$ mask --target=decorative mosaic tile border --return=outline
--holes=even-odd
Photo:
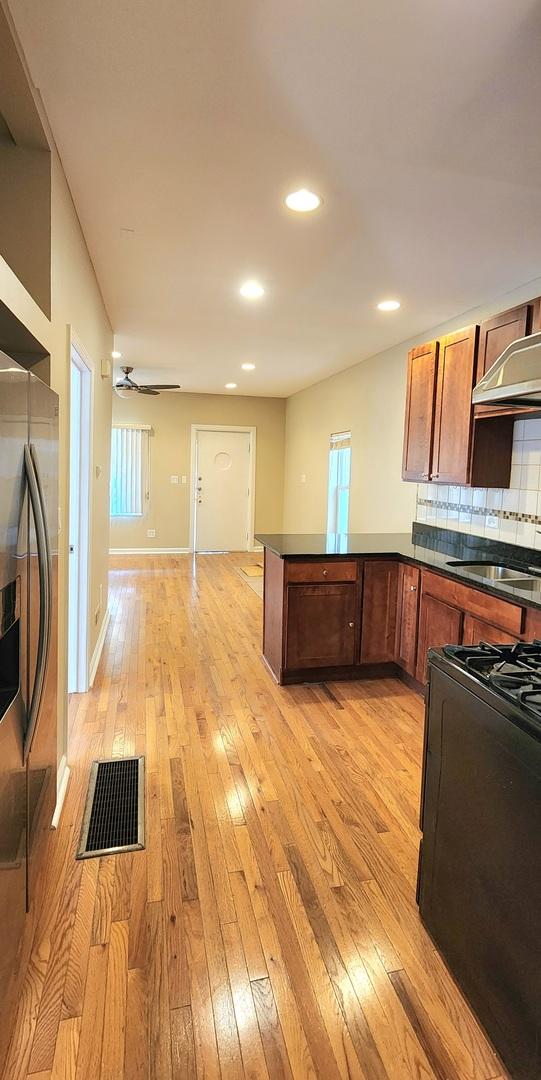
[[[432,500],[424,498],[417,498],[418,505],[476,516],[485,517],[490,516],[498,518],[501,520],[510,520],[529,523],[537,525],[541,525],[541,516],[537,515],[499,509],[494,509],[487,507],[477,507],[460,503],[440,500]]]

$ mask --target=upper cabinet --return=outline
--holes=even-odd
[[[432,453],[436,391],[438,342],[434,341],[414,348],[409,352],[404,446],[402,475],[404,480],[416,480],[429,479],[432,461]]]
[[[540,298],[498,314],[482,322],[480,329],[475,381],[476,385],[484,375],[512,342],[540,330]],[[478,417],[501,416],[505,413],[510,415],[527,414],[536,411],[523,406],[509,407],[480,405],[475,407],[474,415]]]
[[[444,483],[468,483],[471,456],[472,412],[471,400],[473,387],[478,327],[472,326],[458,332],[447,335],[440,340],[437,369],[437,383],[431,479]]]
[[[479,327],[472,326],[411,350],[409,354],[402,476],[404,480],[420,482],[427,481],[484,487],[508,487],[510,478],[513,418],[509,416],[494,417],[489,423],[485,420],[475,420],[471,398],[475,380]]]

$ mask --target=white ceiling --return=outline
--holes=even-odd
[[[9,0],[36,86],[42,93],[120,348],[138,379],[179,380],[186,390],[222,392],[226,381],[235,380],[240,394],[286,395],[541,274],[541,5],[531,0],[156,0]],[[324,208],[305,219],[283,209],[284,195],[304,185],[323,195]],[[260,279],[268,289],[262,302],[242,301],[237,288],[248,276]],[[402,310],[387,316],[374,309],[378,299],[400,297]],[[244,374],[239,365],[249,359],[257,370]]]

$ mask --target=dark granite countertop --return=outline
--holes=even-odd
[[[287,534],[257,534],[256,539],[280,558],[299,558],[310,559],[334,557],[370,557],[393,556],[403,561],[415,563],[444,573],[450,577],[488,593],[527,607],[541,609],[541,589],[532,591],[504,582],[490,582],[476,575],[474,567],[452,566],[454,560],[473,560],[525,568],[532,567],[541,575],[541,551],[417,523],[413,523],[412,533]]]

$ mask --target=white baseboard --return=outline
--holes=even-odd
[[[110,610],[107,608],[99,633],[91,660],[89,672],[89,690],[93,685],[99,662],[103,648],[106,634],[110,619]]]
[[[190,549],[186,547],[180,548],[109,548],[109,555],[142,555],[149,556],[165,554],[185,554],[190,552]]]
[[[59,765],[57,779],[57,797],[56,804],[51,826],[55,830],[58,826],[68,785],[70,774],[70,769],[67,763],[66,755],[64,753]]]

